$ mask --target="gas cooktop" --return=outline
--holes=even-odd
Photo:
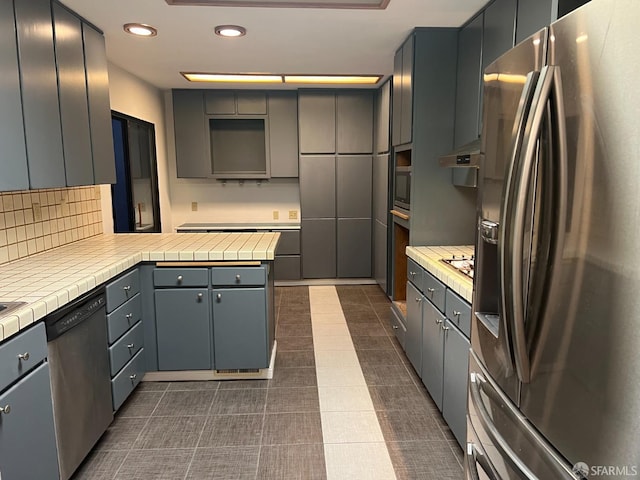
[[[444,258],[440,260],[445,263],[459,272],[463,274],[469,278],[473,279],[474,273],[474,256],[466,256],[462,255],[458,256],[455,255],[450,258]]]

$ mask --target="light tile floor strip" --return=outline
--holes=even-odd
[[[312,330],[313,337],[327,476],[327,480],[347,480],[351,479],[396,480],[392,463],[347,325],[336,289],[332,286],[310,286],[309,290]]]

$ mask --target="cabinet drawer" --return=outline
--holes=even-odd
[[[141,319],[141,294],[137,294],[131,299],[112,312],[107,315],[108,338],[109,344],[113,343],[132,326]]]
[[[47,346],[44,323],[41,322],[34,327],[19,334],[8,341],[0,345],[0,391],[15,381],[40,362],[47,357]]]
[[[404,325],[400,319],[397,312],[392,308],[390,310],[392,328],[397,339],[404,351],[405,350],[406,340],[406,329]]]
[[[126,366],[122,369],[118,375],[111,380],[113,405],[114,411],[118,409],[139,383],[145,372],[144,348],[142,348]]]
[[[445,293],[446,289],[445,285],[428,272],[423,270],[423,293],[441,312],[445,312]]]
[[[141,320],[132,329],[124,335],[113,345],[109,349],[111,372],[112,377],[142,348],[144,340],[144,334]]]
[[[280,231],[280,238],[275,252],[276,256],[283,255],[293,255],[300,254],[300,230],[292,230],[290,231]]]
[[[446,295],[446,317],[450,320],[461,330],[464,335],[470,338],[471,312],[471,307],[467,302],[452,291],[447,288]]]
[[[413,283],[422,293],[423,291],[423,268],[410,258],[407,258],[407,279]]]
[[[106,306],[107,312],[111,312],[128,300],[137,294],[140,290],[139,273],[137,269],[122,276],[118,279],[106,286]]]
[[[205,268],[193,268],[189,269],[181,268],[163,268],[154,270],[154,286],[159,287],[190,287],[199,286],[206,287],[208,284],[208,270]]]
[[[211,269],[212,281],[213,286],[258,286],[265,285],[267,276],[265,266],[259,267],[216,267]]]

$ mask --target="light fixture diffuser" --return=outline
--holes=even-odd
[[[377,83],[381,77],[380,75],[284,75],[284,82],[287,83],[314,84],[361,84],[372,85]]]
[[[246,35],[246,30],[244,27],[235,25],[220,25],[216,26],[214,30],[216,35],[223,37],[238,37]]]
[[[124,31],[128,33],[136,36],[147,37],[152,37],[157,36],[157,29],[149,25],[144,24],[140,23],[128,23],[123,26]]]
[[[230,83],[282,83],[282,75],[257,74],[222,74],[208,73],[186,72],[180,72],[187,80],[194,82]]]

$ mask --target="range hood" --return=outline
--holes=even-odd
[[[479,167],[480,149],[481,144],[480,139],[477,139],[464,145],[445,155],[439,156],[440,167]]]

